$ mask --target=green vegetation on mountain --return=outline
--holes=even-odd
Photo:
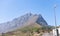
[[[45,32],[49,32],[53,29],[52,28],[51,26],[41,26],[37,24],[33,25],[30,25],[20,29],[17,29],[17,30],[5,33],[4,36],[34,36],[35,33],[37,33],[41,35],[42,34]]]

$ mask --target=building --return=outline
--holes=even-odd
[[[57,34],[56,29],[51,30],[53,31],[53,36],[56,36]],[[58,33],[60,36],[60,27],[56,28],[58,29]]]

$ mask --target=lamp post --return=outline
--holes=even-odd
[[[56,16],[56,7],[57,5],[55,3],[54,8],[54,14],[55,20],[55,24],[56,36],[60,36],[59,35],[57,27]]]

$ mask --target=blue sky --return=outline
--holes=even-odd
[[[60,25],[60,9],[59,11],[60,7],[60,0],[0,0],[0,23],[1,23],[13,20],[15,18],[23,15],[27,13],[31,13],[29,12],[36,14],[34,13],[41,14],[42,15],[45,20],[46,20],[49,25],[54,25],[54,4],[57,4],[56,12],[57,20],[57,25]]]

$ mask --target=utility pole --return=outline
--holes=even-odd
[[[57,27],[56,15],[56,7],[57,5],[55,3],[54,8],[54,14],[55,20],[55,24],[56,36],[59,36],[59,33]]]

